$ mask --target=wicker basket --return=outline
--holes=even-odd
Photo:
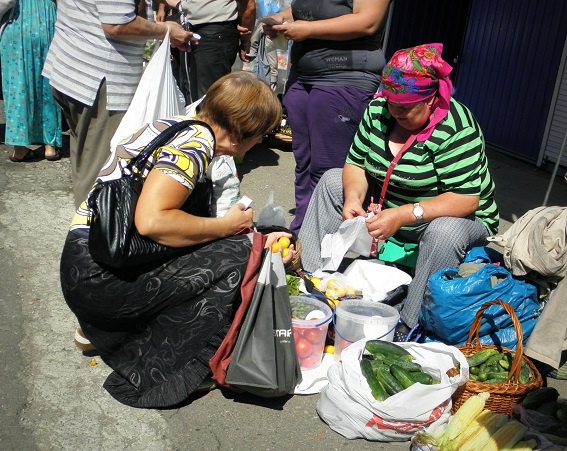
[[[500,347],[480,344],[479,338],[482,316],[486,309],[493,305],[501,305],[511,318],[517,336],[518,342],[509,372],[508,381],[502,384],[489,384],[470,380],[456,390],[452,397],[453,401],[452,414],[470,397],[482,392],[488,392],[490,396],[486,403],[485,408],[497,413],[510,414],[513,406],[519,402],[527,393],[542,386],[543,382],[541,375],[534,365],[523,353],[523,332],[519,321],[512,306],[500,300],[495,300],[486,303],[479,309],[471,326],[466,344],[458,348],[467,358],[481,350],[491,348],[500,351],[514,352],[508,349]],[[526,384],[520,384],[518,381],[523,359],[534,373],[534,379]]]

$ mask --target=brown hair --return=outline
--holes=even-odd
[[[282,116],[282,108],[279,100],[276,95],[267,84],[251,72],[241,71],[236,71],[223,76],[210,86],[199,112],[199,117],[206,121],[210,121],[223,128],[239,143],[243,142],[255,136],[262,136],[280,125]]]

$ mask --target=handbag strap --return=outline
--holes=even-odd
[[[202,121],[191,119],[188,120],[184,120],[170,126],[165,130],[159,133],[139,154],[132,158],[124,168],[123,173],[125,169],[130,173],[132,173],[134,169],[141,171],[152,153],[158,148],[164,145],[179,132],[190,125],[197,124],[203,126],[209,130],[215,140],[215,136],[213,131],[209,125]]]
[[[412,145],[414,141],[416,136],[415,134],[411,134],[405,142],[403,146],[391,162],[388,168],[383,182],[378,204],[379,208],[381,208],[383,204],[391,175],[395,167],[401,158],[404,152]],[[373,203],[373,197],[369,200]]]

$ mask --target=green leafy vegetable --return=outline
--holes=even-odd
[[[288,288],[288,292],[290,296],[297,296],[301,293],[299,291],[300,277],[288,274],[286,276],[286,280]]]

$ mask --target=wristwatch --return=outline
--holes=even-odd
[[[413,204],[413,214],[416,218],[416,222],[420,224],[423,223],[423,219],[424,211],[423,207],[421,206],[419,202]]]

